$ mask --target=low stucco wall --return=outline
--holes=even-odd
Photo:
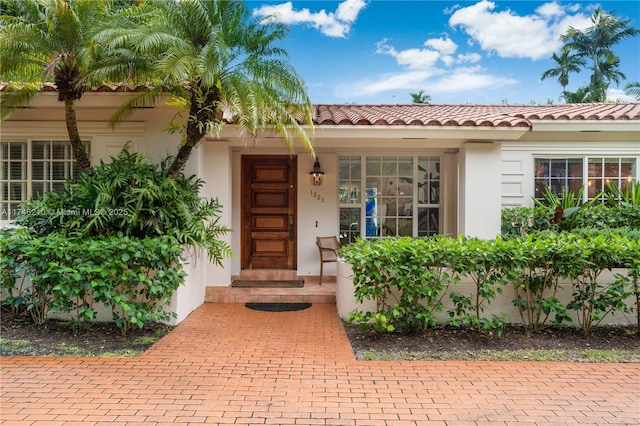
[[[348,320],[349,313],[355,310],[366,312],[375,312],[376,306],[375,301],[367,300],[360,304],[355,301],[354,292],[354,287],[352,279],[353,274],[351,265],[339,259],[337,269],[336,303],[339,315],[343,320]],[[498,294],[496,298],[484,309],[483,316],[490,319],[493,314],[499,315],[505,313],[509,322],[513,324],[520,324],[522,320],[516,307],[511,302],[516,296],[512,285],[505,285],[503,289],[503,295]],[[601,324],[616,325],[636,324],[635,299],[630,298],[626,302],[633,311],[629,314],[617,313],[607,316]],[[463,277],[460,281],[449,288],[448,293],[456,292],[466,296],[475,294],[475,284],[467,277]],[[571,298],[572,290],[571,282],[560,282],[557,296],[563,304],[567,304]],[[625,269],[615,269],[611,271],[604,271],[601,275],[599,281],[604,284],[614,282],[616,273],[627,274]],[[437,315],[438,322],[443,325],[450,319],[446,312],[454,306],[446,294],[443,300],[446,309]],[[578,322],[574,316],[573,322],[568,324],[577,326]]]

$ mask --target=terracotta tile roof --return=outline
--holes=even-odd
[[[321,126],[378,126],[423,126],[466,127],[532,127],[532,122],[541,120],[562,121],[640,120],[640,103],[591,103],[585,104],[529,105],[501,105],[393,104],[360,105],[356,104],[317,104],[314,124]],[[122,84],[93,87],[91,92],[136,92],[144,90],[145,86],[131,86]],[[52,92],[56,90],[52,83],[46,83],[41,91]],[[0,84],[0,92],[4,90],[7,84]]]
[[[589,104],[527,105],[441,105],[419,104],[385,105],[316,105],[316,125],[346,125],[373,126],[378,125],[391,126],[395,125],[414,126],[490,127],[530,127],[533,121],[541,120],[570,121],[629,120],[640,120],[640,103],[595,103]]]

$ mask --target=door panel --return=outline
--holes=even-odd
[[[241,236],[242,244],[241,265],[242,269],[296,269],[296,157],[284,156],[242,156],[242,210],[243,224]]]

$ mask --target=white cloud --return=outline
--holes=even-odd
[[[637,102],[634,96],[627,95],[622,89],[616,88],[609,88],[606,94],[606,98],[609,100],[621,102]]]
[[[478,66],[473,67],[462,67],[446,74],[441,71],[419,71],[415,70],[384,75],[374,80],[362,80],[338,86],[335,91],[336,96],[346,99],[351,99],[361,97],[371,97],[396,90],[404,92],[426,88],[428,94],[461,94],[473,90],[485,90],[496,89],[510,85],[517,84],[516,80],[488,74],[484,69]]]
[[[438,93],[462,93],[473,90],[480,90],[495,89],[510,85],[518,84],[518,81],[504,77],[488,74],[479,66],[473,67],[461,67],[431,83],[429,87],[429,92]]]
[[[480,54],[473,52],[475,53],[471,53],[459,54],[457,56],[456,62],[459,63],[466,63],[464,62],[474,63],[479,62],[482,58]]]
[[[275,5],[264,5],[253,11],[253,16],[264,17],[268,19],[290,25],[305,24],[309,25],[317,29],[323,34],[330,37],[345,38],[349,32],[359,13],[366,5],[366,0],[345,0],[339,4],[336,12],[327,12],[323,9],[318,12],[312,12],[306,8],[299,10],[294,10],[291,2],[288,2]]]
[[[441,56],[437,51],[426,49],[420,49],[414,48],[401,51],[397,51],[393,46],[389,45],[386,39],[376,43],[376,53],[389,55],[395,58],[397,63],[410,69],[419,70],[427,70],[435,68],[435,64]]]
[[[560,35],[566,32],[569,26],[582,29],[588,25],[590,19],[582,14],[568,15],[576,10],[570,6],[565,7],[556,2],[545,3],[537,8],[535,14],[520,16],[509,10],[496,12],[494,1],[483,0],[473,5],[458,9],[450,16],[449,23],[452,27],[459,26],[471,37],[469,43],[478,43],[483,50],[493,52],[502,57],[526,58],[537,59],[547,58],[561,47]]]
[[[449,37],[443,38],[442,37],[437,39],[431,39],[427,40],[424,44],[426,47],[430,47],[439,52],[445,55],[450,55],[454,53],[457,49],[457,45]]]
[[[410,71],[383,75],[374,80],[360,80],[356,82],[351,82],[337,86],[335,91],[336,95],[345,99],[350,99],[356,97],[371,96],[394,90],[412,90],[423,85],[433,74],[427,71]]]
[[[565,14],[564,10],[556,1],[551,3],[546,3],[540,6],[536,9],[536,13],[544,17],[551,18],[549,17],[561,16]]]
[[[363,0],[346,0],[340,3],[336,11],[336,18],[343,22],[350,23],[354,23],[361,10],[366,7],[366,2]]]

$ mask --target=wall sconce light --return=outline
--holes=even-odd
[[[324,173],[321,168],[319,161],[317,157],[315,157],[315,161],[313,169],[309,174],[311,182],[313,186],[321,186],[323,182],[324,177]]]

